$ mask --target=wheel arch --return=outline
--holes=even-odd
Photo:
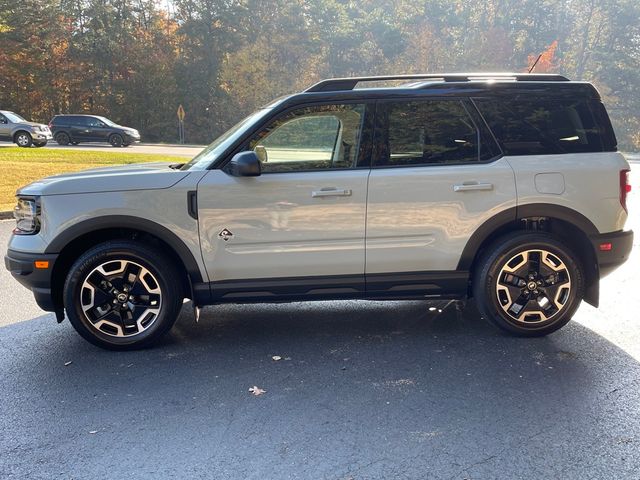
[[[90,248],[107,240],[122,239],[140,240],[154,243],[165,251],[184,272],[184,281],[185,296],[193,298],[194,294],[193,285],[203,283],[203,278],[195,258],[183,241],[179,239],[177,235],[164,226],[143,218],[124,216],[110,216],[90,219],[73,225],[56,237],[49,244],[44,253],[55,253],[59,255],[54,265],[52,276],[52,293],[55,305],[62,306],[62,286],[71,266],[79,256]]]
[[[18,128],[12,135],[12,139],[13,143],[16,143],[17,137],[20,133],[25,133],[31,136],[31,133],[23,128]]]
[[[596,253],[589,237],[599,233],[594,224],[581,213],[567,207],[551,204],[536,203],[513,207],[499,213],[482,224],[467,241],[456,269],[470,271],[472,276],[474,267],[488,246],[492,244],[497,238],[515,231],[539,230],[546,231],[555,235],[577,253],[585,274],[585,300],[597,308],[599,301],[599,281],[600,275]]]

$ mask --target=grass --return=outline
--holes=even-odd
[[[59,150],[31,148],[9,147],[2,147],[0,151],[0,212],[12,210],[15,204],[15,193],[18,188],[46,176],[98,167],[126,164],[165,161],[179,163],[185,162],[186,158],[173,156],[157,154],[132,153],[128,151],[120,151],[112,152]]]

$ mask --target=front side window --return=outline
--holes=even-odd
[[[479,161],[481,155],[480,134],[474,122],[462,102],[455,100],[428,100],[424,101],[382,103],[378,111],[380,115],[381,136],[376,143],[378,150],[376,166],[400,166],[442,164],[459,164]]]
[[[357,161],[365,109],[364,104],[346,104],[344,105],[328,105],[304,107],[290,111],[272,121],[249,141],[249,149],[256,152],[262,164],[262,171],[266,173],[355,168]]]

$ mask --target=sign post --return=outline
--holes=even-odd
[[[177,110],[177,114],[179,122],[178,129],[179,137],[179,141],[180,145],[185,143],[184,121],[185,115],[185,111],[182,105],[183,104],[180,104]]]

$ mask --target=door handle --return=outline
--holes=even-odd
[[[327,188],[323,188],[318,191],[312,191],[312,197],[315,198],[320,197],[343,196],[352,196],[352,190],[348,189]]]
[[[474,182],[476,183],[460,184],[455,184],[453,187],[454,192],[475,191],[486,191],[493,190],[493,184],[489,183],[480,183]]]

